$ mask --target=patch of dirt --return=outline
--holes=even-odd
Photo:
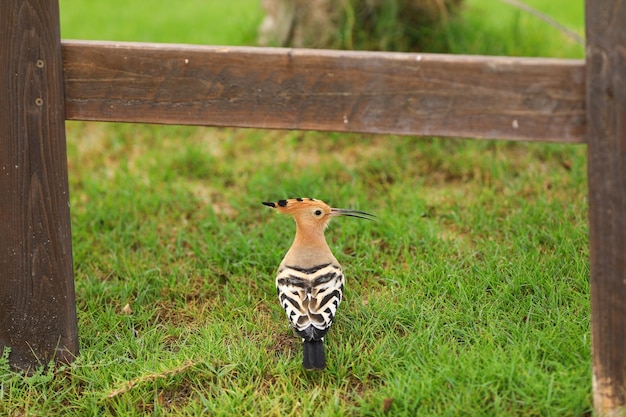
[[[285,333],[276,333],[273,338],[274,342],[268,347],[268,351],[276,356],[284,355],[288,353],[292,353],[299,349],[301,343],[296,335]]]

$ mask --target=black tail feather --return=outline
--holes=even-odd
[[[323,340],[313,340],[309,341],[305,340],[303,343],[303,367],[308,370],[321,370],[325,368],[325,358]]]

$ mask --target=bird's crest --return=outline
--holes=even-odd
[[[324,210],[330,212],[331,207],[322,201],[311,198],[293,198],[289,199],[278,200],[277,202],[263,202],[264,205],[277,209],[278,211],[290,214],[300,209],[316,207]]]

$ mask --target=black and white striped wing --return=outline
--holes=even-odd
[[[307,340],[319,340],[325,335],[332,323],[342,298],[344,282],[344,277],[340,266],[331,263],[316,266],[311,268],[301,268],[293,266],[284,266],[279,270],[276,282],[279,300],[285,310],[290,321],[298,334]]]

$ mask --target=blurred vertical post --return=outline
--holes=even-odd
[[[65,132],[64,94],[58,1],[54,0],[3,0],[0,4],[0,142],[0,349],[10,348],[9,362],[15,368],[27,370],[54,360],[68,362],[78,354],[78,343],[73,274]]]
[[[594,407],[598,415],[626,415],[626,25],[626,2],[619,0],[586,0],[586,43],[588,171],[590,230],[592,331]]]

